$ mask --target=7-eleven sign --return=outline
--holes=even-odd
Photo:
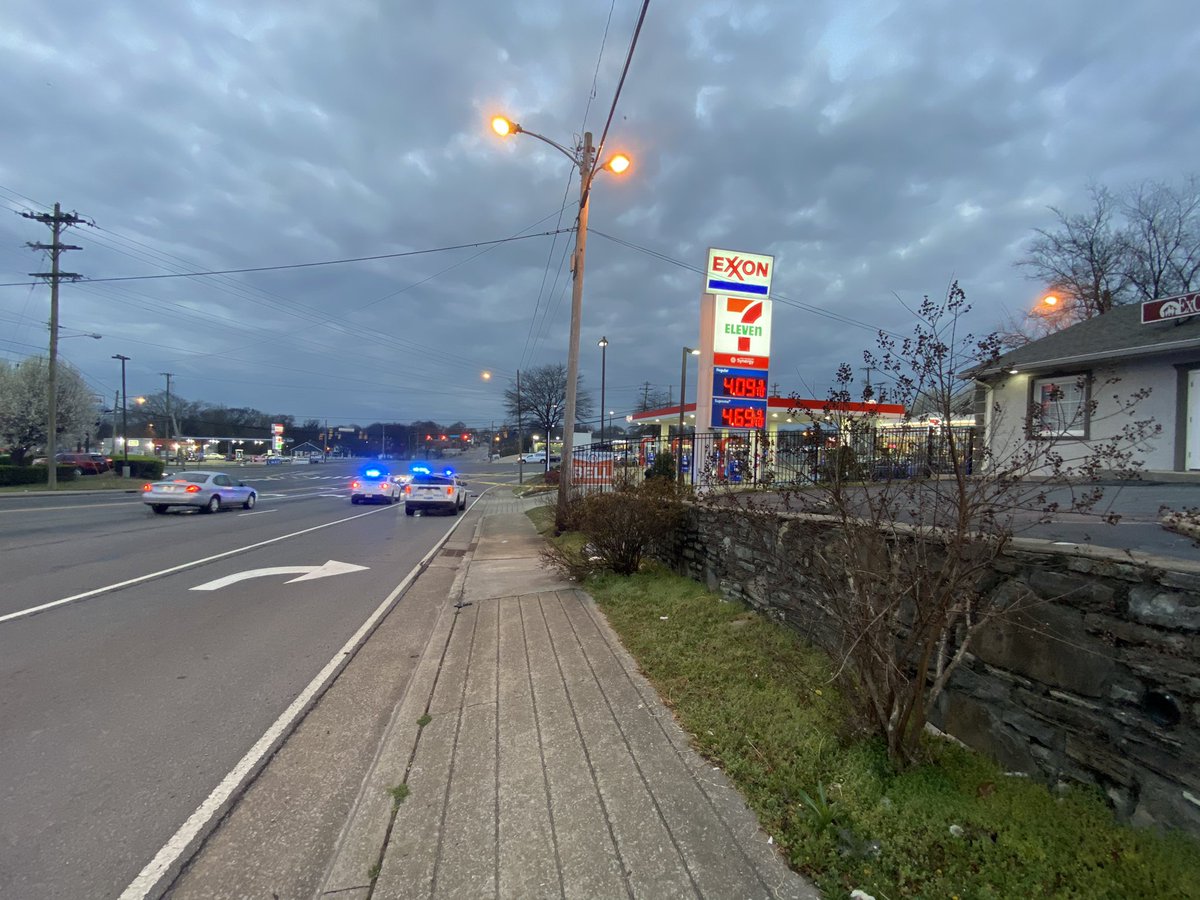
[[[713,347],[714,354],[758,357],[764,360],[770,357],[771,321],[771,301],[767,299],[754,299],[717,296],[715,304],[715,323]]]

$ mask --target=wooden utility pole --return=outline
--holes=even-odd
[[[47,436],[46,445],[47,467],[47,487],[52,490],[57,486],[57,356],[59,332],[58,315],[58,288],[61,280],[77,281],[81,275],[59,271],[59,257],[62,252],[70,250],[82,250],[79,246],[61,244],[61,235],[64,228],[85,221],[74,213],[62,214],[59,203],[55,203],[53,214],[23,212],[22,216],[50,226],[52,234],[52,244],[26,242],[31,249],[50,252],[51,271],[47,273],[30,273],[31,277],[46,279],[51,287],[49,358],[47,400]]]

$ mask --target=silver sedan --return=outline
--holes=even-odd
[[[247,510],[255,507],[257,496],[256,490],[222,472],[212,471],[186,471],[167,476],[163,480],[145,484],[142,489],[142,500],[157,514],[166,513],[169,508],[175,506],[191,507],[207,513],[218,512],[222,507],[238,505]]]

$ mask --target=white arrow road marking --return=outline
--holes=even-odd
[[[240,581],[267,576],[299,573],[299,577],[291,579],[287,583],[313,580],[334,575],[366,570],[368,567],[331,560],[320,566],[297,566],[261,568],[249,570],[227,576],[190,588],[194,591],[208,591],[217,590]]]

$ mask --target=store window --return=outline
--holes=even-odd
[[[1033,379],[1030,415],[1031,430],[1035,436],[1072,437],[1086,438],[1088,431],[1088,378],[1081,374]]]

